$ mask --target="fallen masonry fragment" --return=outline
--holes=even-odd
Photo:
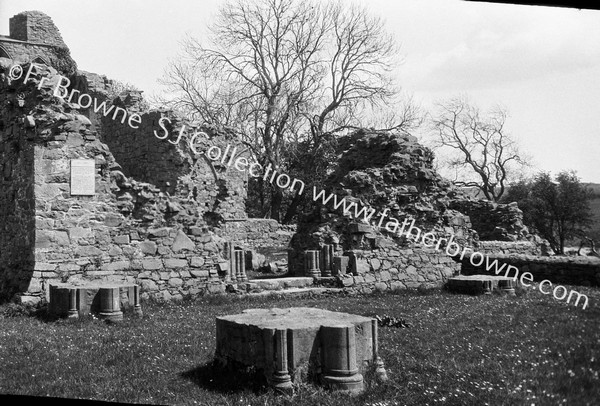
[[[288,393],[293,393],[293,385],[302,382],[318,382],[334,390],[355,393],[361,392],[364,388],[363,377],[369,368],[373,369],[378,380],[383,381],[388,377],[378,351],[378,324],[377,319],[314,308],[299,308],[245,309],[241,314],[217,317],[216,322],[217,329],[215,358],[222,364],[235,368],[239,366],[254,367],[262,372],[275,389]]]
[[[132,312],[138,316],[142,315],[139,290],[139,285],[100,282],[94,283],[86,282],[69,284],[63,283],[50,285],[49,314],[56,317],[63,317],[76,318],[94,314],[107,321],[119,321],[123,319],[123,310]]]
[[[495,291],[501,293],[509,295],[515,295],[515,287],[518,286],[518,282],[514,278],[508,277],[484,275],[471,275],[469,276],[461,275],[454,277],[448,279],[447,286],[448,290],[456,293],[479,294],[490,294]]]

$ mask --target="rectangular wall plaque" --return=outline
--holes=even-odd
[[[71,195],[95,195],[95,178],[96,172],[94,159],[75,159],[71,161]]]

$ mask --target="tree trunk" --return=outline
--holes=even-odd
[[[559,245],[559,251],[560,255],[564,255],[564,236],[563,238],[562,236],[558,238],[560,238]]]
[[[273,187],[271,195],[271,204],[270,208],[271,214],[270,218],[276,220],[280,223],[281,219],[280,213],[283,197],[283,193],[281,189],[277,187]]]
[[[288,224],[292,222],[293,218],[296,214],[297,213],[297,209],[302,199],[302,195],[300,193],[296,193],[291,203],[286,212],[286,214],[283,220],[283,224]]]

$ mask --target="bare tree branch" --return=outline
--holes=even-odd
[[[498,108],[486,115],[482,115],[478,108],[469,104],[465,98],[456,98],[438,104],[438,112],[431,122],[432,128],[436,135],[434,148],[451,152],[450,166],[457,170],[464,170],[467,179],[456,183],[461,185],[478,187],[487,199],[497,201],[503,196],[511,176],[517,168],[528,165],[528,158],[521,154],[515,142],[505,131],[506,112]]]

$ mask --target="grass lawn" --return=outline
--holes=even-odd
[[[589,296],[590,304],[586,310],[553,299],[533,290],[515,297],[454,295],[439,291],[421,292],[408,291],[364,296],[320,296],[255,298],[213,297],[167,305],[144,303],[144,318],[138,319],[128,315],[121,324],[107,324],[95,319],[48,321],[38,316],[8,316],[9,307],[0,307],[0,343],[0,393],[78,398],[149,404],[258,405],[450,405],[596,405],[600,403],[600,290],[572,287]],[[352,398],[306,385],[299,387],[293,397],[281,396],[258,384],[251,385],[243,375],[230,376],[210,368],[215,348],[215,316],[236,313],[246,308],[308,306],[371,316],[378,314],[404,318],[412,326],[408,328],[380,327],[380,349],[390,380],[381,386],[370,385],[363,394]]]

